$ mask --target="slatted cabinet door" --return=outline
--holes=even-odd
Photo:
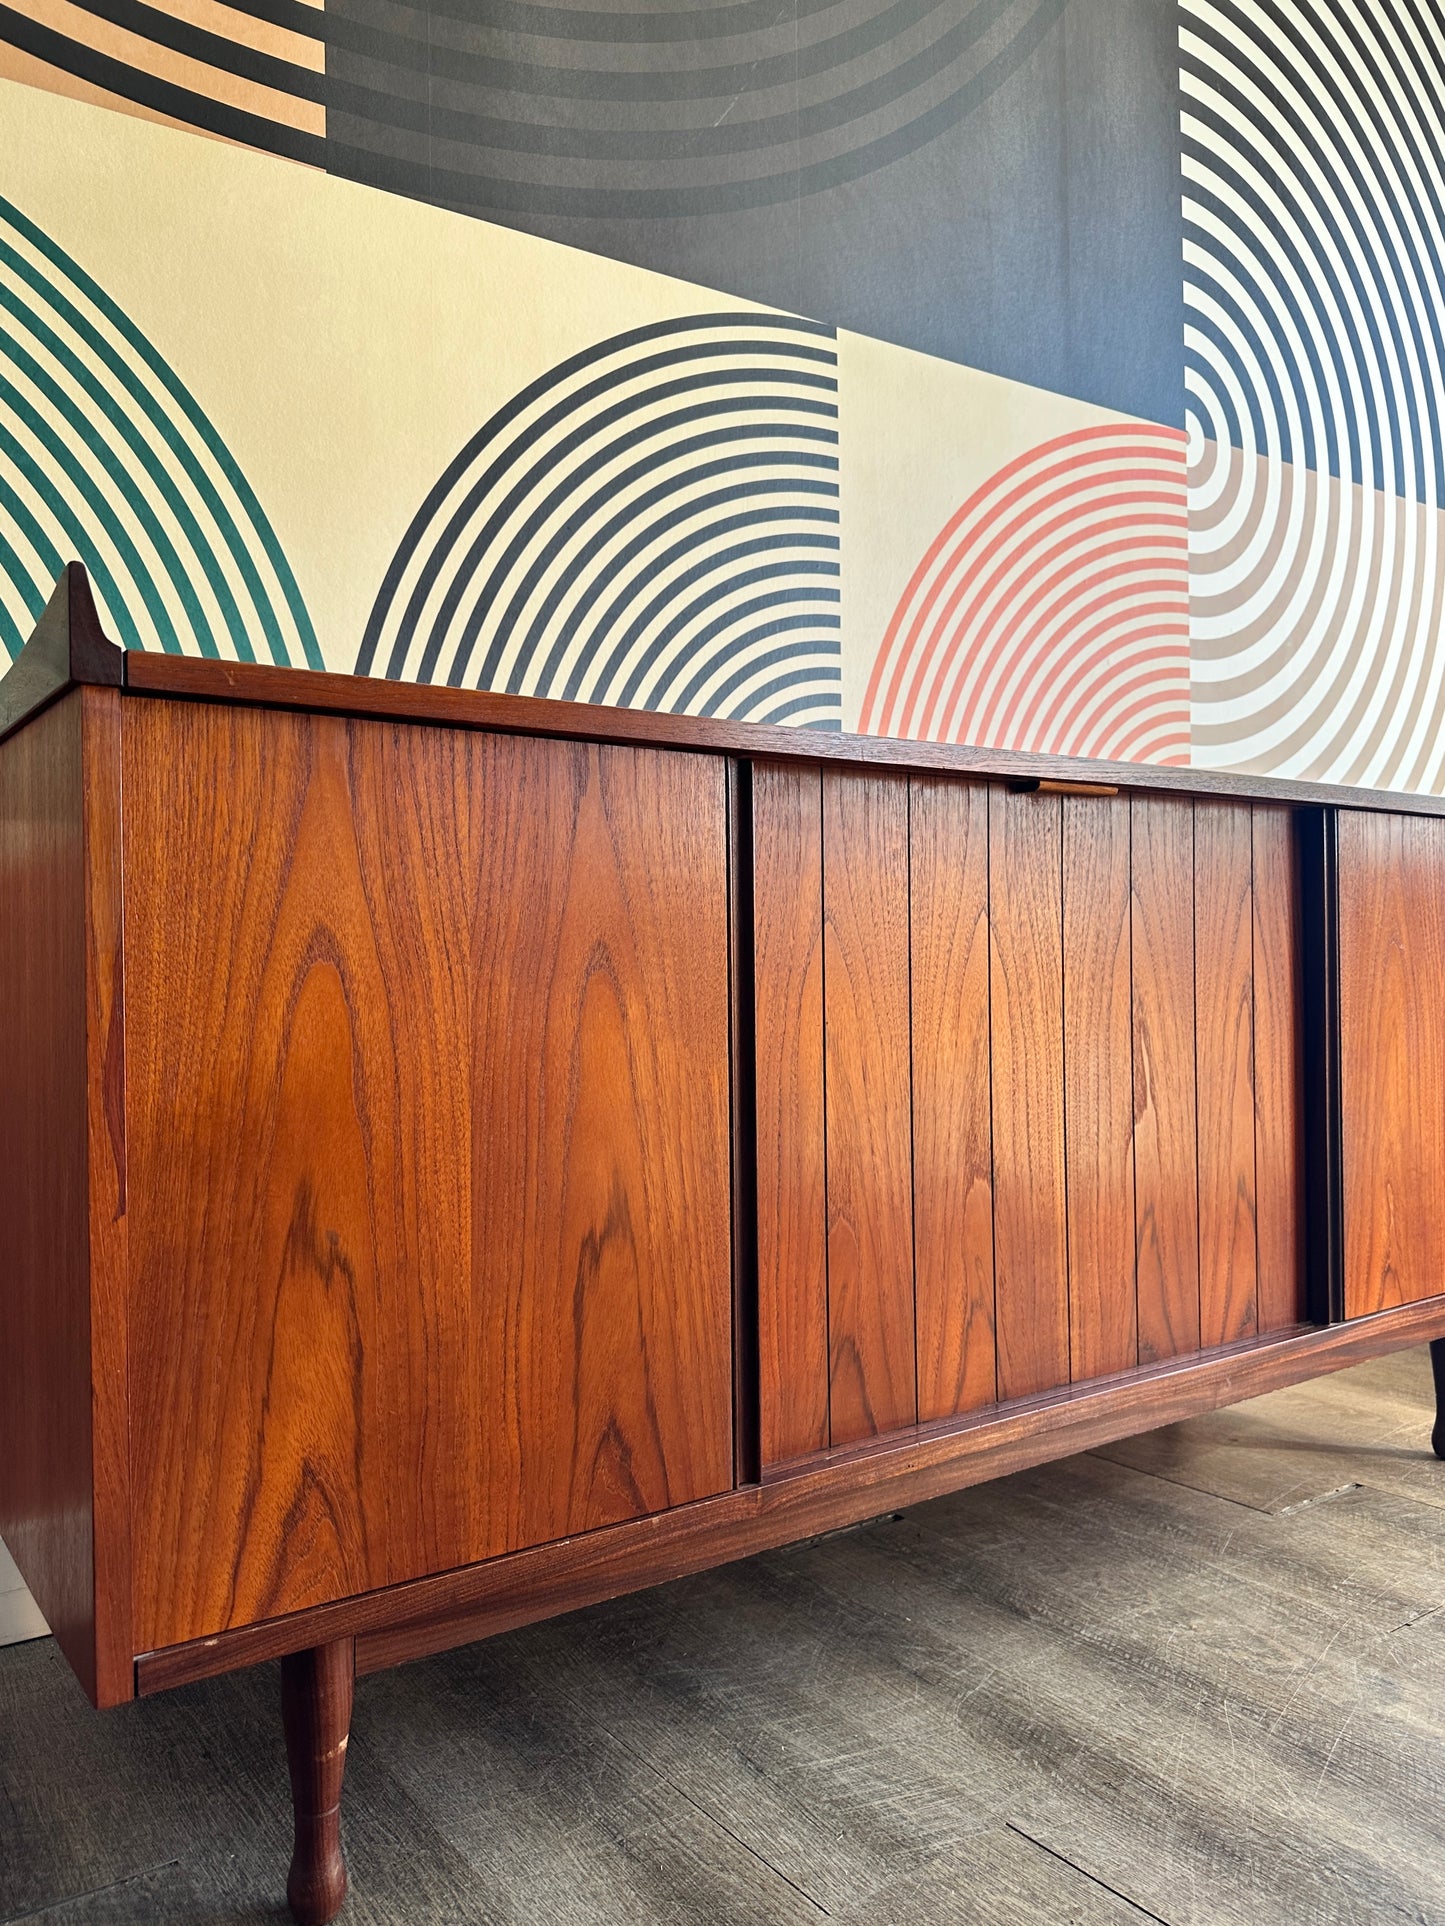
[[[995,785],[990,792],[990,975],[994,1175],[995,1299],[999,1396],[1008,1400],[1069,1382],[1067,1207],[1064,1132],[1064,1059],[1061,798],[1051,794],[1013,794]]]
[[[754,798],[760,1309],[764,1465],[855,1442],[914,1422],[928,1423],[1281,1329],[1302,1320],[1299,888],[1291,811],[1227,799],[1014,787],[997,781],[776,767],[756,771]]]
[[[1190,798],[1134,796],[1131,800],[1131,928],[1134,1028],[1133,1077],[1139,1361],[1147,1363],[1197,1350],[1200,1344],[1198,1115],[1196,1073],[1195,929],[1193,803]]]
[[[1258,1329],[1253,868],[1252,812],[1248,806],[1201,801],[1195,803],[1195,1045],[1198,1156],[1200,1339],[1206,1349],[1255,1335]]]
[[[160,1647],[701,1497],[732,1483],[732,1401],[725,766],[720,758],[158,701],[127,706],[125,855],[137,1647]]]
[[[1076,1381],[1126,1370],[1138,1363],[1132,1065],[1131,1061],[1130,798],[1070,796],[1063,798],[1063,909],[1064,1058],[1071,1378]]]
[[[913,1233],[909,947],[909,785],[906,779],[823,772],[823,868],[829,1328],[831,1437],[834,1445],[871,1437],[914,1422],[917,1416]]]
[[[911,784],[910,865],[910,954],[912,995],[914,1200],[919,1418],[924,1421],[957,1415],[993,1402],[997,1394],[995,1306],[989,907],[989,788],[982,784],[916,777]]]
[[[753,768],[753,969],[755,1018],[760,1451],[765,1465],[823,1450],[830,1443],[826,1172],[825,1168],[822,853],[822,776],[817,769],[760,764]]]

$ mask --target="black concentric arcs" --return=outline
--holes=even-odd
[[[840,717],[838,445],[836,346],[830,329],[811,322],[761,313],[716,313],[651,324],[605,340],[544,374],[496,413],[461,449],[419,509],[385,575],[368,623],[356,669],[397,678],[682,712],[838,727]]]

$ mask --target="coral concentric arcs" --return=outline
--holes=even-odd
[[[1184,436],[1177,431],[1146,423],[1118,422],[1067,434],[1030,449],[989,477],[946,524],[918,565],[891,619],[864,697],[860,727],[873,733],[1118,759],[1188,762],[1188,610]]]

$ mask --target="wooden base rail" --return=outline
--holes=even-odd
[[[1445,800],[728,723],[115,650],[72,564],[0,693],[0,1531],[83,1688],[98,1708],[278,1658],[296,1829],[288,1899],[301,1926],[325,1926],[346,1900],[340,1809],[356,1676],[827,1531],[1428,1339],[1445,1439]]]

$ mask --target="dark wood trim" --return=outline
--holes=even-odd
[[[82,817],[85,884],[86,1107],[89,1276],[92,1486],[96,1701],[105,1708],[134,1697],[129,1412],[129,1322],[122,847],[123,778],[122,697],[113,686],[80,689],[82,744]]]
[[[39,620],[20,653],[0,679],[0,741],[72,687],[83,685],[121,687],[125,681],[126,654],[103,633],[85,567],[75,561],[65,567]]]
[[[657,746],[768,759],[936,772],[1006,780],[1022,789],[1067,784],[1071,793],[1117,789],[1240,798],[1445,816],[1445,797],[1413,795],[1190,768],[1103,761],[655,713],[255,664],[155,654],[127,657],[127,687],[144,694],[295,709],[406,722],[428,722],[508,733]]]
[[[145,1696],[339,1638],[356,1637],[359,1675],[741,1558],[1232,1403],[1445,1334],[1445,1296],[1326,1328],[1306,1327],[971,1414],[825,1453],[769,1473],[765,1482],[644,1518],[137,1658],[137,1690]]]
[[[754,1484],[761,1476],[761,1437],[758,1294],[757,1132],[754,969],[755,949],[753,868],[752,767],[748,762],[731,759],[728,766],[729,900],[729,1019],[731,1072],[734,1431],[734,1483]]]
[[[0,1278],[0,1532],[66,1659],[93,1703],[98,1703],[94,1501],[91,1255],[89,1242],[86,786],[82,691],[71,690],[0,747],[0,1211],[3,1269]]]
[[[1332,807],[1301,810],[1296,817],[1300,889],[1300,958],[1305,1214],[1305,1309],[1316,1324],[1334,1324],[1344,1317],[1342,1126],[1338,895],[1337,816]]]

